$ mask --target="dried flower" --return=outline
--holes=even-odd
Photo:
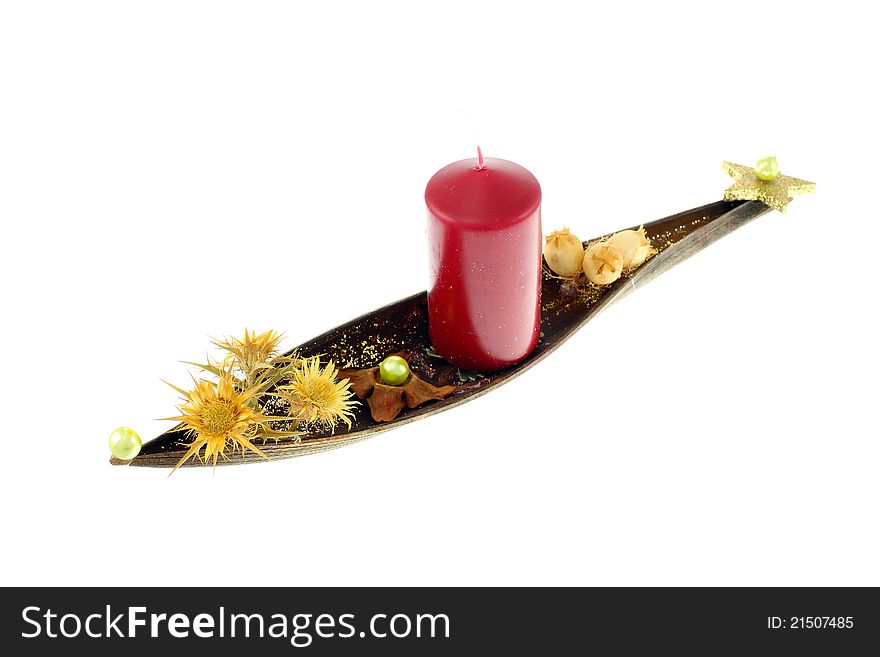
[[[409,377],[403,385],[389,385],[382,382],[379,367],[341,370],[337,375],[347,377],[346,381],[350,380],[352,389],[358,398],[365,400],[370,408],[371,416],[376,422],[386,422],[394,420],[405,407],[415,408],[427,402],[444,399],[456,391],[456,386],[450,385],[438,387],[424,381],[410,369]],[[394,354],[402,358],[402,354]]]
[[[331,428],[341,421],[351,427],[351,419],[354,415],[352,410],[357,403],[352,398],[348,379],[336,380],[338,371],[332,360],[322,369],[318,357],[304,359],[292,372],[289,385],[279,386],[279,396],[289,404],[289,415],[297,421],[326,428]]]
[[[272,430],[268,423],[273,420],[283,420],[287,418],[266,416],[257,407],[255,396],[260,392],[254,388],[240,391],[237,386],[238,382],[230,370],[222,371],[217,381],[193,380],[195,387],[189,392],[172,385],[183,397],[184,402],[178,406],[181,415],[165,419],[182,422],[194,439],[185,454],[174,468],[174,471],[192,457],[197,456],[205,463],[210,459],[215,467],[219,456],[227,460],[226,451],[241,449],[243,456],[246,448],[264,458],[269,458],[251,442],[256,437],[271,435],[276,437],[296,435],[296,432],[281,432]]]
[[[643,226],[636,230],[626,230],[613,234],[607,241],[621,253],[623,260],[623,271],[629,271],[643,264],[656,250],[652,246]]]
[[[593,283],[600,285],[606,285],[612,283],[620,277],[623,267],[623,258],[619,250],[614,246],[606,241],[598,241],[588,246],[583,259],[583,267],[586,277]]]
[[[214,379],[193,379],[194,390],[186,391],[172,385],[183,397],[184,403],[178,406],[181,415],[166,419],[182,422],[193,440],[184,456],[178,463],[175,470],[195,455],[205,463],[210,460],[216,466],[218,458],[227,459],[226,451],[249,450],[267,459],[263,452],[253,444],[254,440],[293,438],[297,440],[303,433],[301,425],[314,425],[331,428],[341,420],[351,427],[352,409],[358,402],[353,400],[348,380],[336,381],[337,370],[332,361],[322,369],[319,357],[302,358],[297,351],[284,355],[278,355],[278,346],[282,338],[281,334],[271,330],[260,334],[245,329],[244,337],[212,342],[228,354],[220,363],[209,359],[207,363],[189,363]]]
[[[212,340],[213,344],[227,352],[233,360],[235,366],[248,377],[258,368],[265,365],[267,361],[278,353],[278,347],[284,336],[271,329],[260,334],[245,329],[243,338],[228,338],[224,340]]]
[[[581,272],[584,250],[582,243],[575,235],[571,234],[568,228],[564,228],[560,231],[555,231],[546,237],[546,241],[544,249],[544,256],[548,266],[553,272],[562,277],[570,278]]]

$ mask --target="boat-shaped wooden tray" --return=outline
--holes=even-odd
[[[310,340],[297,348],[303,356],[322,355],[324,359],[332,359],[341,366],[358,368],[375,366],[389,354],[405,352],[412,368],[420,377],[436,385],[456,384],[456,392],[446,399],[431,402],[414,409],[406,409],[393,421],[379,424],[373,420],[365,403],[359,404],[351,428],[337,427],[335,432],[314,432],[295,440],[270,441],[258,445],[272,460],[300,456],[342,447],[475,399],[519,375],[547,356],[608,305],[739,227],[768,211],[768,206],[758,201],[719,201],[643,225],[658,252],[639,267],[608,286],[577,289],[552,276],[545,269],[542,290],[541,341],[531,355],[515,366],[482,376],[464,373],[432,354],[428,332],[426,291],[411,296],[357,318]],[[131,461],[111,459],[111,463],[138,466],[173,468],[182,457],[191,438],[178,425],[145,444],[138,456]],[[236,455],[224,465],[265,461],[249,451],[242,456]],[[189,460],[183,467],[203,466],[199,460]]]

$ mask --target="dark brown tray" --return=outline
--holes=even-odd
[[[372,367],[391,353],[408,352],[414,372],[435,385],[456,384],[460,387],[447,399],[428,403],[415,409],[404,409],[394,421],[383,423],[374,422],[365,403],[359,404],[350,430],[338,426],[335,434],[317,432],[303,437],[299,442],[291,440],[258,444],[271,459],[290,458],[342,447],[475,399],[519,375],[547,356],[604,308],[715,241],[769,210],[768,206],[756,201],[719,201],[646,224],[646,231],[659,252],[637,269],[607,287],[590,289],[587,294],[575,292],[545,271],[542,290],[542,339],[533,353],[515,366],[462,383],[457,368],[428,354],[427,297],[423,291],[355,319],[314,338],[298,347],[303,356],[322,355],[345,367]],[[190,441],[180,427],[175,427],[143,445],[139,455],[130,462],[111,459],[111,463],[150,467],[173,468],[184,454],[186,443]],[[249,451],[221,464],[227,465],[265,461]],[[199,460],[190,460],[183,467],[203,466]]]

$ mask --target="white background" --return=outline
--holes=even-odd
[[[880,585],[878,512],[877,177],[876,25],[857,3],[762,2],[565,4],[496,2],[383,3],[7,2],[0,9],[0,175],[3,449],[0,580],[4,584],[551,585]],[[176,472],[108,466],[107,436],[116,426],[131,425],[148,440],[167,428],[177,395],[159,380],[188,381],[182,360],[203,357],[208,337],[272,328],[286,331],[290,346],[427,285],[423,189],[435,169],[474,153],[478,142],[486,155],[512,159],[531,169],[542,183],[545,232],[567,225],[583,239],[719,199],[727,183],[720,160],[750,164],[763,154],[777,154],[784,173],[818,182],[818,193],[751,223],[611,308],[527,375],[473,403],[340,451],[267,464]]]

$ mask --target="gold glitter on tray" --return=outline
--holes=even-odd
[[[544,281],[554,281],[560,285],[560,295],[549,301],[544,300],[541,312],[545,315],[552,313],[558,316],[567,312],[575,307],[582,308],[591,306],[599,302],[604,296],[609,286],[595,285],[586,280],[585,276],[581,273],[569,279],[555,275],[544,262],[543,273]],[[658,253],[671,246],[707,220],[708,216],[703,216],[670,229],[658,232],[650,232],[648,236]],[[584,243],[585,247],[593,243],[606,240],[615,233],[609,233]],[[624,272],[618,280],[629,280],[641,266],[631,271]]]

